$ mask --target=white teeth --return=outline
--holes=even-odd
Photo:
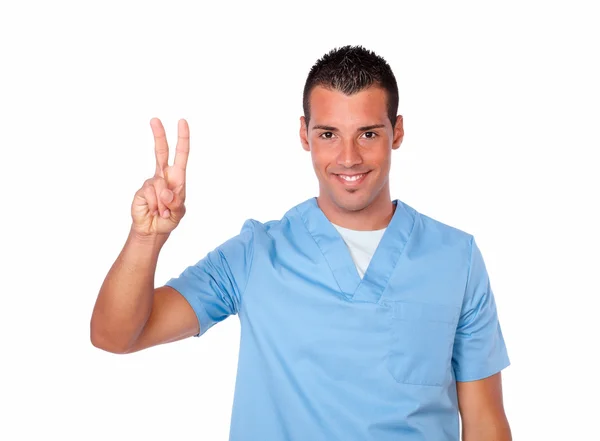
[[[337,175],[341,178],[347,181],[355,181],[363,177],[365,175],[363,174],[359,175],[350,176],[344,175]]]

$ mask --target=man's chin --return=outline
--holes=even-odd
[[[345,211],[354,212],[362,210],[369,205],[369,198],[367,193],[361,190],[357,190],[352,192],[347,191],[342,194],[336,194],[333,201],[335,205],[339,208]]]

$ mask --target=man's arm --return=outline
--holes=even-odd
[[[182,339],[199,333],[198,319],[192,308],[182,295],[172,288],[167,286],[154,289],[154,278],[159,253],[166,240],[154,238],[144,239],[131,232],[122,251],[106,277],[99,294],[94,308],[90,324],[90,337],[93,345],[106,351],[120,354],[134,352],[152,346]]]
[[[480,380],[464,382],[457,381],[458,404],[462,422],[462,441],[512,441],[511,431],[504,411],[502,391],[501,372]]]
[[[498,317],[496,305],[489,278],[482,255],[474,239],[471,237],[471,256],[462,310],[456,332],[452,360],[457,387],[458,401],[463,427],[463,441],[511,441],[511,432],[504,412],[500,372],[510,364]]]
[[[155,272],[160,251],[171,233],[178,225],[185,214],[185,177],[189,146],[189,128],[185,119],[178,122],[178,139],[173,166],[168,166],[169,150],[164,129],[159,119],[153,117],[151,125],[155,141],[156,168],[154,177],[145,181],[142,187],[136,192],[131,206],[132,224],[125,246],[104,280],[94,307],[90,324],[90,337],[93,345],[110,352],[119,353],[131,352],[155,345],[181,339],[199,333],[199,322],[194,310],[180,293],[170,287],[154,288]]]

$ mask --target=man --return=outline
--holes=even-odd
[[[390,197],[389,178],[392,150],[399,148],[403,138],[403,117],[397,116],[398,96],[396,80],[386,60],[363,48],[346,46],[326,54],[311,68],[304,90],[304,116],[300,118],[300,137],[303,148],[310,153],[319,183],[319,195],[293,207],[279,220],[266,223],[248,219],[238,234],[156,290],[153,283],[159,250],[185,214],[185,173],[189,150],[189,132],[186,121],[180,120],[174,165],[168,166],[168,148],[163,127],[156,118],[151,123],[155,138],[156,172],[136,194],[132,206],[133,223],[126,245],[108,274],[98,296],[91,321],[91,338],[94,346],[116,353],[129,353],[156,345],[202,334],[229,315],[238,314],[241,324],[241,341],[230,440],[357,440],[458,441],[460,413],[465,441],[504,441],[512,439],[503,408],[500,372],[509,362],[483,257],[472,236],[417,212],[413,207]]]

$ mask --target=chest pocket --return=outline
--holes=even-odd
[[[393,301],[389,302],[391,311],[390,325],[391,346],[386,359],[386,367],[396,381],[400,383],[433,386],[443,386],[450,377],[452,351],[454,338],[460,312],[460,308],[448,305],[428,304]]]

